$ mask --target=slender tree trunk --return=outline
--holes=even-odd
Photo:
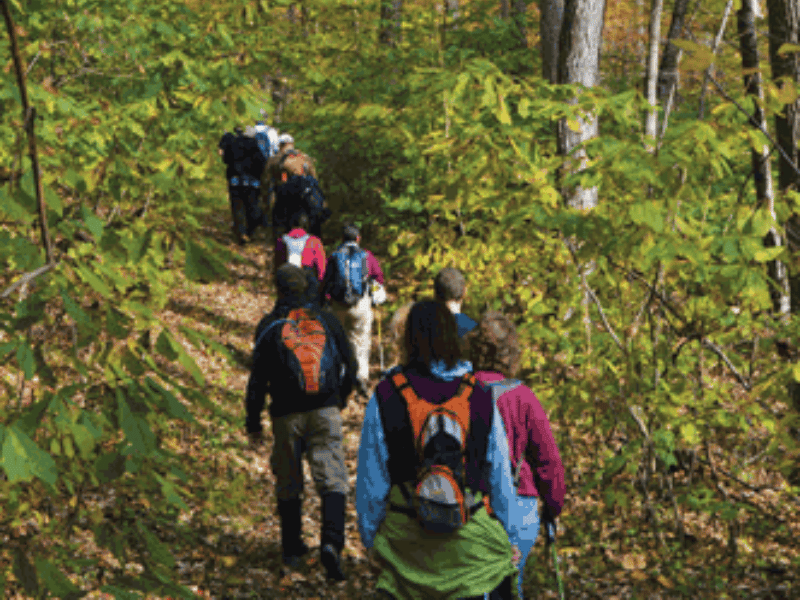
[[[606,1],[602,0],[566,0],[562,28],[559,43],[560,48],[559,57],[558,82],[564,84],[580,84],[588,88],[596,86],[599,70],[599,55],[603,29]],[[564,118],[558,125],[558,152],[568,158],[565,170],[571,172],[582,170],[586,167],[587,157],[585,149],[578,147],[598,135],[598,120],[595,114],[586,114],[578,118],[579,126],[577,131],[570,128]],[[596,187],[584,188],[579,186],[571,190],[563,190],[565,200],[568,206],[584,210],[593,208],[597,205],[598,192]]]
[[[542,62],[542,75],[544,79],[554,84],[558,82],[559,44],[564,12],[564,0],[539,0],[540,15],[540,31]]]
[[[503,20],[508,20],[510,15],[510,9],[509,0],[500,0],[500,15]]]
[[[22,61],[17,40],[15,27],[8,3],[4,0],[0,0],[0,10],[2,10],[7,29],[16,76],[22,103],[23,123],[27,133],[30,158],[31,162],[34,187],[38,210],[40,225],[41,240],[45,251],[47,263],[53,263],[54,258],[44,201],[43,185],[41,180],[39,160],[36,146],[35,125],[36,111],[29,103],[27,91],[25,66]]]
[[[762,107],[764,98],[761,76],[755,22],[754,0],[742,0],[742,7],[737,13],[737,22],[744,74],[744,83],[747,94],[753,97],[754,112],[752,118],[756,126],[766,129],[766,118]],[[770,159],[770,150],[768,144],[763,144],[760,148],[752,150],[752,161],[756,187],[757,203],[767,208],[773,219],[776,218]],[[782,316],[789,315],[789,285],[785,265],[777,259],[768,265],[769,273],[777,288],[772,291],[774,310]],[[764,240],[766,246],[781,246],[783,241],[776,228],[772,227]]]
[[[658,75],[658,93],[659,101],[664,102],[679,84],[679,78],[678,63],[681,50],[670,41],[681,37],[684,25],[689,0],[675,0],[670,27],[667,36],[667,42],[663,53]]]
[[[733,0],[728,0],[724,9],[722,20],[720,27],[711,47],[712,54],[716,54],[717,49],[722,40],[727,23],[733,4]],[[700,120],[704,119],[705,113],[705,103],[707,88],[709,80],[714,74],[714,66],[712,63],[706,70],[704,77],[701,93],[699,113],[698,117]]]
[[[401,40],[402,15],[403,5],[403,0],[381,0],[380,11],[381,24],[380,26],[379,41],[383,44],[394,48]]]
[[[514,23],[517,34],[519,48],[524,49],[528,49],[527,32],[527,4],[526,0],[513,0],[511,18],[513,23]]]
[[[781,88],[785,85],[795,87],[800,81],[800,56],[795,51],[781,55],[777,54],[783,44],[798,44],[800,40],[800,2],[796,0],[768,0],[769,50],[773,78]],[[791,190],[800,191],[800,177],[795,171],[800,165],[798,145],[800,141],[800,98],[794,102],[786,104],[783,111],[777,114],[775,118],[777,141],[791,160],[791,164],[784,158],[779,159],[779,188],[782,193]],[[785,224],[790,257],[795,259],[793,270],[789,277],[791,316],[796,319],[800,313],[800,273],[797,272],[796,259],[800,246],[800,215],[793,213]],[[789,386],[789,396],[795,411],[800,412],[800,383],[792,381]],[[795,363],[798,359],[797,340],[788,340],[790,348],[788,355]]]
[[[658,110],[657,83],[658,73],[661,19],[663,11],[663,0],[652,0],[650,20],[649,39],[649,55],[647,73],[647,98],[651,108],[647,115],[645,132],[647,150],[654,153],[656,146],[656,140],[658,128]]]

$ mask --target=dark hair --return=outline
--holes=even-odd
[[[289,220],[289,228],[299,228],[303,229],[307,231],[309,228],[309,218],[306,212],[301,210],[292,214]]]
[[[436,299],[443,302],[454,300],[461,300],[464,295],[466,287],[466,281],[462,272],[458,269],[451,267],[445,267],[436,276],[434,280],[434,288]]]
[[[356,242],[360,234],[359,228],[355,224],[351,223],[346,223],[343,228],[343,239],[347,242],[351,241]]]
[[[276,270],[276,286],[280,295],[285,296],[295,296],[299,297],[307,292],[309,284],[305,270],[290,263],[285,263]]]
[[[474,370],[497,371],[508,377],[513,377],[518,370],[521,353],[518,334],[514,325],[508,317],[496,311],[487,311],[482,317],[477,327],[465,337],[469,347],[469,358],[473,365]]]
[[[415,303],[410,309],[406,323],[405,338],[405,352],[409,365],[414,364],[427,370],[432,363],[439,360],[443,361],[448,368],[454,367],[463,357],[462,346],[458,336],[457,324],[454,316],[446,306],[439,302],[429,300]]]

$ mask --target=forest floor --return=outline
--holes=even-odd
[[[226,504],[226,512],[204,526],[209,528],[206,547],[196,547],[177,561],[183,577],[214,598],[359,598],[371,596],[379,569],[368,562],[358,535],[354,499],[358,443],[366,402],[354,394],[344,412],[345,448],[351,486],[346,523],[346,546],[342,557],[349,581],[335,584],[327,583],[318,560],[320,502],[306,467],[303,505],[304,537],[312,550],[301,569],[287,573],[281,569],[279,527],[273,492],[274,482],[269,463],[272,440],[268,414],[264,411],[265,444],[257,450],[248,448],[243,426],[243,396],[249,372],[247,368],[255,325],[274,303],[271,232],[258,232],[253,243],[241,248],[233,244],[227,213],[209,215],[205,233],[242,256],[242,263],[230,265],[232,278],[226,283],[199,284],[186,281],[175,289],[174,298],[161,317],[166,324],[184,324],[206,329],[237,355],[239,364],[229,372],[223,360],[212,360],[186,344],[218,395],[212,398],[230,417],[212,466],[207,460],[196,473],[200,485],[213,485],[216,478],[243,489],[240,505]],[[735,540],[737,553],[732,552],[724,526],[700,515],[684,515],[686,532],[682,541],[673,533],[650,527],[635,507],[619,505],[615,515],[600,513],[599,489],[582,496],[595,440],[577,437],[578,428],[551,420],[557,438],[570,440],[562,450],[567,470],[567,499],[557,544],[567,598],[783,598],[800,597],[797,574],[784,567],[797,550],[790,539],[784,548],[759,549],[753,540]],[[525,592],[529,598],[558,598],[552,559],[541,535],[526,565]],[[379,374],[376,331],[374,337],[371,385],[375,385]],[[796,507],[777,511],[791,520],[800,514]],[[673,506],[657,507],[662,524]],[[386,339],[382,339],[388,365],[393,356]],[[184,435],[184,444],[203,444],[199,439]],[[751,560],[753,552],[768,552],[761,561]],[[392,297],[398,282],[387,281],[387,290]],[[800,534],[800,517],[791,525],[795,535]]]
[[[271,232],[260,231],[249,245],[240,248],[233,240],[227,211],[208,213],[202,232],[241,258],[231,264],[228,282],[197,283],[184,279],[182,272],[175,271],[176,284],[158,320],[173,330],[182,324],[203,331],[230,349],[234,364],[216,354],[205,354],[181,340],[205,374],[207,396],[215,408],[190,407],[199,424],[177,426],[160,442],[186,459],[190,476],[184,500],[189,507],[177,521],[155,516],[150,524],[171,550],[179,581],[204,598],[358,599],[371,597],[380,568],[368,561],[358,535],[354,498],[358,445],[366,401],[354,395],[343,412],[345,452],[351,487],[347,508],[343,567],[350,579],[340,583],[327,583],[318,559],[320,531],[320,501],[306,466],[303,500],[303,534],[312,551],[298,570],[285,571],[281,564],[279,520],[275,509],[274,480],[269,463],[272,439],[268,413],[263,414],[265,442],[260,448],[249,448],[244,430],[244,394],[255,326],[274,304]],[[797,558],[800,535],[800,506],[783,505],[768,493],[743,495],[756,509],[746,518],[761,519],[765,531],[782,523],[792,535],[768,543],[744,537],[731,539],[725,526],[711,515],[683,513],[684,535],[680,538],[669,525],[674,507],[652,494],[658,527],[647,520],[637,494],[618,500],[613,513],[608,512],[599,495],[611,489],[633,488],[634,475],[621,474],[603,488],[581,492],[592,477],[592,459],[604,442],[587,436],[584,428],[558,420],[556,406],[546,406],[565,462],[567,478],[567,500],[559,526],[558,551],[566,598],[642,599],[693,598],[800,598],[800,578],[788,563]],[[527,598],[558,598],[553,560],[541,535],[527,563],[524,590]],[[120,565],[110,553],[99,549],[84,528],[83,556],[99,560],[98,566],[75,583],[85,589],[97,590],[104,584],[103,569],[119,572]],[[370,384],[375,385],[379,374],[376,329]],[[387,367],[395,355],[384,335]],[[123,570],[132,577],[141,569],[129,563]],[[387,291],[392,298],[399,282],[387,281]],[[169,365],[177,379],[190,376]],[[111,597],[96,590],[88,598]],[[753,487],[769,480],[767,472]],[[676,491],[681,485],[680,475],[675,477]],[[143,518],[151,521],[144,505]]]

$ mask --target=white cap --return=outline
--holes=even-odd
[[[287,134],[283,134],[278,137],[278,143],[280,144],[289,143],[293,144],[294,143],[294,139],[290,134],[286,133]]]

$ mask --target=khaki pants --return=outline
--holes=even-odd
[[[351,307],[334,300],[331,301],[331,310],[341,323],[356,355],[358,366],[358,378],[367,383],[369,376],[369,363],[371,348],[371,334],[373,319],[371,300],[369,294],[365,294],[358,303]]]
[[[348,481],[343,448],[342,419],[339,409],[335,407],[328,407],[300,413],[294,413],[274,419],[272,425],[274,444],[271,457],[271,466],[276,479],[276,494],[278,500],[292,500],[300,497],[303,489],[302,453],[305,452],[316,488],[319,494],[335,493],[348,494]]]

